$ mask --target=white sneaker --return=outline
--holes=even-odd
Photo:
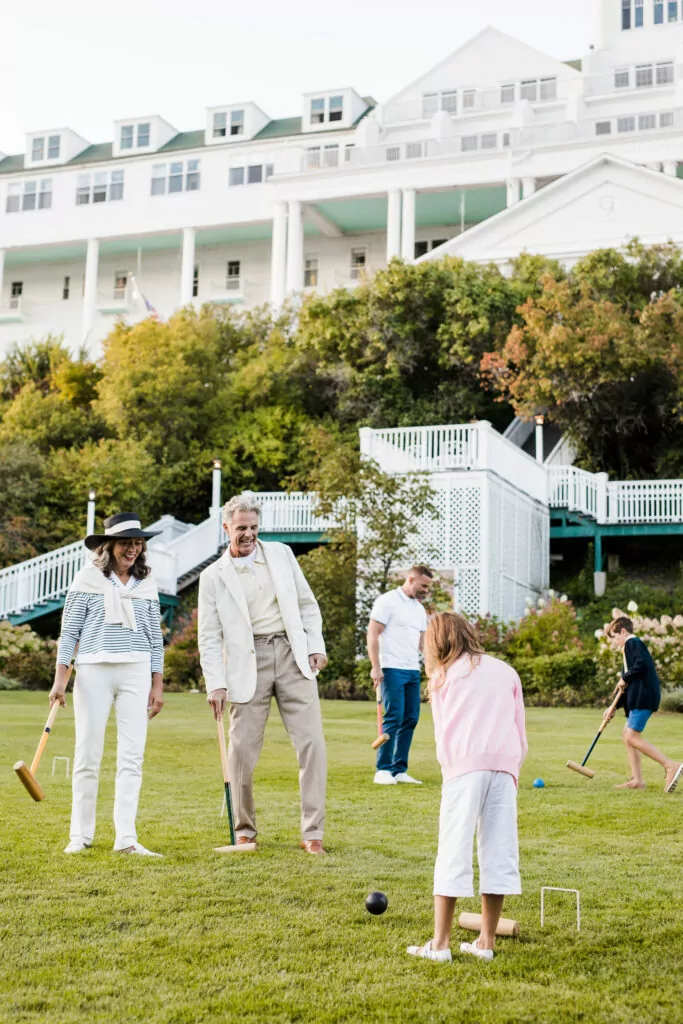
[[[407,953],[410,955],[439,962],[448,963],[452,962],[452,957],[450,949],[440,950],[432,950],[431,945],[432,941],[431,939],[422,946],[411,946],[407,947]]]
[[[373,780],[375,784],[386,785],[396,785],[396,780],[389,770],[378,770],[375,775]]]
[[[119,852],[129,854],[134,854],[158,858],[162,858],[163,855],[150,851],[141,844],[135,842],[131,847],[115,852]]]
[[[83,841],[70,841],[69,843],[63,852],[66,854],[77,854],[91,848],[89,844],[87,844]]]
[[[423,783],[410,776],[407,772],[397,774],[394,778],[397,783],[404,783],[420,785]]]
[[[486,961],[490,961],[494,958],[494,954],[493,950],[480,948],[475,942],[464,942],[460,943],[460,951],[463,953],[468,953]]]

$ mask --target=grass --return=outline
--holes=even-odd
[[[45,694],[0,693],[0,818],[4,880],[0,896],[0,1022],[135,1024],[393,1022],[653,1024],[683,1021],[680,996],[682,938],[680,929],[683,792],[664,797],[659,769],[648,762],[645,792],[615,792],[611,786],[625,777],[626,763],[616,724],[604,735],[591,760],[598,774],[591,782],[566,770],[565,759],[582,757],[599,723],[599,711],[532,709],[527,713],[531,752],[520,781],[520,835],[524,896],[509,899],[504,914],[521,920],[520,940],[499,940],[499,954],[491,965],[458,957],[452,967],[411,960],[404,948],[431,936],[431,883],[437,831],[439,781],[428,709],[423,709],[410,766],[425,786],[386,788],[371,786],[374,707],[368,704],[326,702],[324,712],[330,768],[326,859],[312,859],[298,849],[298,800],[294,754],[275,711],[272,715],[256,780],[262,848],[256,855],[216,856],[213,847],[227,841],[226,818],[219,819],[222,788],[213,725],[203,696],[170,695],[162,715],[151,724],[139,817],[140,841],[165,854],[164,861],[129,858],[112,854],[114,734],[110,727],[101,778],[99,831],[92,852],[71,859],[61,854],[68,834],[70,787],[63,776],[49,776],[53,755],[73,756],[72,708],[59,716],[39,774],[48,799],[33,804],[11,771],[17,757],[29,760],[46,716]],[[550,896],[546,929],[539,925],[539,891],[543,883],[581,889],[583,930],[576,934],[571,897]],[[649,725],[648,736],[667,750],[683,753],[683,718],[660,714]],[[364,896],[376,888],[388,893],[389,910],[375,919],[363,909]],[[545,790],[531,788],[536,775],[545,778]],[[461,909],[478,910],[477,900],[466,900]]]

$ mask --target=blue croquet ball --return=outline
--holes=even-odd
[[[542,778],[538,778],[534,780],[533,785],[534,788],[544,788],[545,786],[544,780]]]
[[[365,906],[369,913],[373,915],[381,915],[386,911],[388,904],[388,900],[385,894],[378,891],[370,893],[366,898],[365,902]]]

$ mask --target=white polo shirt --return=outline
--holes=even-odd
[[[425,632],[428,621],[426,611],[419,601],[406,595],[402,588],[398,588],[379,597],[373,605],[370,617],[386,627],[379,637],[380,662],[381,668],[393,668],[411,670],[420,670],[419,643],[421,634]]]

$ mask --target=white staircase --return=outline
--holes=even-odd
[[[145,528],[161,532],[148,543],[148,560],[161,593],[174,595],[197,578],[201,569],[218,557],[228,541],[221,525],[220,508],[216,507],[208,518],[198,525],[186,524],[167,514]],[[88,562],[89,553],[80,540],[0,571],[0,619],[20,614],[26,610],[45,606],[47,612],[51,609],[51,602],[61,602],[76,573]],[[318,535],[331,525],[327,520],[316,518],[313,512],[315,495],[300,493],[265,492],[258,495],[262,507],[261,530],[263,534],[300,535],[303,541],[310,535]]]

